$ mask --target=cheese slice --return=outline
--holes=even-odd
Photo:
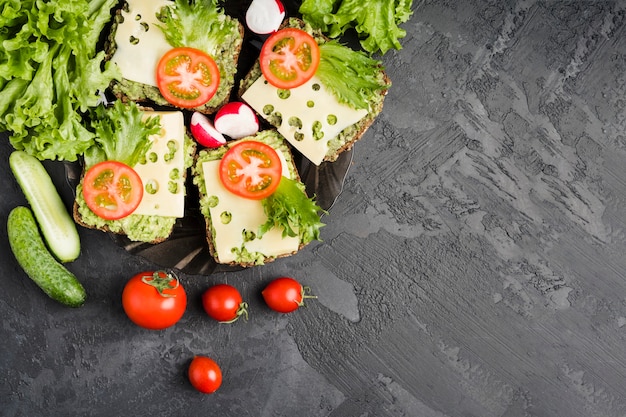
[[[166,40],[162,30],[155,25],[159,23],[155,15],[165,6],[173,3],[168,0],[134,0],[129,2],[127,11],[122,11],[123,22],[118,25],[115,35],[116,50],[111,60],[118,65],[124,78],[133,81],[157,87],[156,76],[156,68],[161,57],[172,48]]]
[[[356,110],[345,104],[339,103],[335,96],[322,84],[319,78],[315,76],[305,84],[289,90],[281,90],[273,86],[261,75],[241,97],[259,114],[274,123],[280,115],[281,125],[276,124],[277,130],[299,151],[314,164],[318,165],[322,162],[328,151],[328,143],[347,127],[353,125],[367,115],[368,111],[364,109]]]
[[[269,257],[274,257],[295,252],[299,249],[299,237],[282,237],[282,229],[278,228],[271,229],[260,238],[250,238],[256,235],[259,228],[267,219],[261,201],[248,199],[236,195],[227,190],[219,179],[219,170],[220,160],[203,162],[202,168],[206,186],[206,194],[215,199],[216,203],[210,207],[211,225],[213,229],[215,238],[213,243],[220,263],[227,263],[238,262],[236,252],[244,248],[251,253],[257,252]],[[289,176],[289,171],[283,153],[278,151],[282,163],[284,176]]]
[[[144,111],[144,118],[151,116],[160,116],[161,128],[160,133],[149,137],[153,144],[146,155],[146,159],[133,167],[142,180],[144,187],[142,199],[134,214],[163,216],[180,218],[184,216],[185,182],[185,152],[184,148],[185,134],[184,116],[181,111],[162,112]]]

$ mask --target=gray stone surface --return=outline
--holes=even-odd
[[[207,415],[233,416],[616,417],[626,416],[626,134],[626,4],[622,1],[414,1],[415,16],[405,26],[404,50],[390,52],[383,58],[393,84],[381,116],[356,148],[343,192],[325,220],[321,243],[312,244],[299,254],[262,267],[207,276],[181,276],[190,298],[186,315],[174,328],[156,332],[139,329],[126,318],[119,300],[124,283],[132,274],[155,266],[122,250],[102,233],[81,229],[82,255],[68,267],[82,279],[90,298],[83,308],[71,311],[49,300],[26,278],[12,257],[5,237],[0,240],[2,291],[0,298],[0,413],[4,416],[164,416]],[[237,285],[251,306],[250,321],[221,326],[204,316],[199,298],[204,289],[218,281]],[[320,297],[289,316],[273,313],[264,305],[259,292],[269,280],[283,274],[300,279]],[[185,369],[194,354],[210,355],[221,364],[225,380],[219,392],[209,396],[197,393],[186,380]],[[0,218],[25,201],[6,163],[0,165]],[[5,140],[0,145],[0,159],[6,161],[11,150]],[[6,237],[6,221],[1,222],[0,233]]]

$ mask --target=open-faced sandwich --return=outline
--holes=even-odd
[[[237,64],[243,40],[243,25],[237,20],[225,14],[222,8],[218,7],[217,0],[124,0],[122,6],[116,13],[106,47],[110,60],[120,68],[122,79],[113,82],[111,89],[115,96],[125,101],[144,102],[195,110],[208,114],[213,113],[229,99],[237,70]]]
[[[265,41],[258,60],[249,73],[241,82],[239,96],[282,134],[290,144],[317,166],[324,161],[335,161],[340,153],[351,148],[356,141],[360,139],[382,109],[384,101],[390,82],[380,62],[359,51],[354,50],[334,40],[329,40],[301,20],[293,18],[287,20],[282,29],[274,33]]]
[[[255,135],[232,141],[221,147],[199,151],[192,170],[194,183],[199,189],[201,211],[206,221],[207,239],[211,252],[217,263],[247,266],[263,264],[276,258],[294,254],[305,245],[315,239],[319,239],[319,231],[322,226],[319,215],[321,210],[313,200],[306,195],[304,185],[300,181],[289,146],[282,136],[275,129],[260,132]]]
[[[177,219],[184,216],[186,173],[193,163],[196,145],[187,132],[182,111],[158,111],[142,110],[135,103],[125,104],[117,100],[111,108],[98,108],[96,128],[96,144],[85,153],[83,174],[77,187],[73,213],[76,222],[85,227],[125,235],[132,241],[157,243],[169,238]]]

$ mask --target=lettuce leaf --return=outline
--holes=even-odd
[[[259,229],[258,237],[275,227],[282,227],[282,237],[294,237],[299,236],[301,244],[305,244],[315,240],[320,240],[320,229],[325,225],[320,221],[319,212],[323,210],[318,206],[312,198],[308,198],[302,185],[296,181],[286,177],[282,177],[277,190],[270,196],[262,200],[263,207],[268,219]]]
[[[311,25],[312,27],[320,30],[325,33],[329,33],[331,28],[330,23],[332,22],[333,14],[336,10],[336,5],[339,0],[304,0],[300,6],[299,11],[302,16],[304,21]]]
[[[366,52],[373,53],[379,52],[384,54],[391,49],[401,49],[400,39],[406,37],[406,31],[397,26],[409,20],[412,14],[412,0],[304,0],[299,9],[304,21],[308,23],[313,27],[321,30],[333,39],[342,35],[350,28],[355,29],[359,37],[361,45]]]
[[[85,152],[85,166],[88,167],[105,160],[113,160],[121,162],[133,167],[144,157],[152,144],[149,137],[154,134],[158,134],[161,128],[159,116],[152,116],[143,121],[144,114],[134,102],[126,104],[118,100],[110,107],[99,106],[91,111],[91,124],[95,133],[95,144]]]
[[[94,143],[95,135],[83,125],[83,116],[87,110],[98,105],[100,98],[97,92],[105,90],[113,79],[119,76],[116,69],[103,64],[105,54],[96,50],[103,26],[111,19],[111,10],[118,0],[52,0],[48,1],[24,0],[5,0],[0,7],[0,131],[11,131],[10,141],[15,149],[23,150],[40,159],[59,159],[73,161]]]
[[[203,51],[217,59],[225,51],[232,50],[232,45],[240,31],[237,21],[226,15],[216,0],[176,0],[171,6],[163,8],[158,18],[163,24],[158,26],[163,32],[168,43],[174,47],[192,47]]]
[[[373,96],[381,90],[389,87],[381,77],[383,68],[381,62],[370,57],[359,51],[355,51],[348,47],[341,44],[337,41],[333,40],[320,45],[320,62],[316,74],[327,88],[335,95],[339,102],[347,104],[356,109],[368,109]]]

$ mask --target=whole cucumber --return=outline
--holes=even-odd
[[[62,262],[69,262],[75,260],[80,254],[80,241],[76,226],[43,164],[36,158],[23,151],[13,151],[9,158],[10,167],[25,196],[29,203],[40,228],[44,239],[53,255]]]
[[[53,257],[45,245],[32,212],[28,207],[18,206],[9,213],[7,224],[7,232],[10,246],[19,264],[30,278],[51,298],[69,307],[78,307],[84,304],[86,297],[86,293],[84,288],[75,276]]]

